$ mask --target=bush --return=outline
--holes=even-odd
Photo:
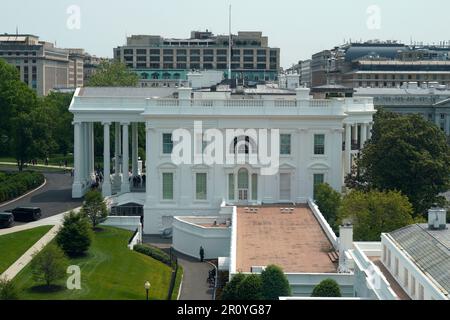
[[[0,278],[0,300],[17,300],[18,298],[18,294],[17,289],[12,281],[5,278]]]
[[[49,244],[46,248],[44,248],[41,252],[34,256],[30,264],[34,280],[38,282],[45,282],[47,287],[51,286],[56,280],[63,278],[66,274],[66,270],[68,263],[68,261],[63,252],[59,247],[53,244]]]
[[[175,267],[175,260],[171,261],[171,259],[169,255],[163,251],[157,248],[147,245],[141,245],[137,244],[132,248],[137,252],[144,254],[169,266],[170,267]]]
[[[234,275],[232,279],[226,284],[222,292],[221,296],[221,300],[238,300],[238,288],[239,286],[245,278],[245,275],[241,273],[237,273],[239,274]]]
[[[313,290],[311,297],[341,297],[340,287],[339,286],[335,280],[331,279],[325,279],[320,282]]]
[[[262,285],[261,276],[257,274],[252,274],[247,276],[246,276],[244,280],[238,285],[237,289],[238,299],[241,300],[263,300],[264,298],[262,292]]]
[[[96,190],[92,190],[87,192],[85,196],[85,200],[81,209],[81,213],[88,218],[91,222],[94,230],[98,224],[106,220],[108,214],[106,204],[102,195],[100,191]]]
[[[315,201],[320,210],[324,217],[331,226],[335,226],[338,210],[341,204],[341,195],[327,184],[323,183],[316,186],[315,193]]]
[[[70,257],[78,256],[84,254],[88,250],[91,243],[92,237],[92,233],[89,222],[81,213],[76,213],[72,211],[64,216],[63,225],[56,238],[56,240],[61,249]]]
[[[261,273],[262,287],[263,295],[266,300],[277,300],[281,296],[291,296],[291,289],[287,278],[281,268],[275,265],[270,265]]]
[[[29,171],[23,171],[21,172],[2,172],[0,175],[0,203],[13,199],[39,186],[43,183],[45,179],[42,173],[35,172]]]

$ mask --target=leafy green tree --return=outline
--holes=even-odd
[[[325,183],[323,183],[316,186],[315,193],[315,201],[321,212],[330,225],[331,226],[335,226],[337,215],[337,213],[341,203],[341,195],[336,191],[329,185]]]
[[[18,298],[18,291],[13,281],[5,278],[0,278],[0,300],[17,300]]]
[[[221,300],[238,300],[238,291],[237,291],[239,286],[245,278],[245,275],[241,273],[237,273],[225,286],[222,292],[221,296]]]
[[[261,276],[257,274],[252,274],[245,277],[245,279],[241,282],[237,288],[238,300],[263,300],[264,298],[262,291],[262,283]]]
[[[66,274],[66,269],[68,265],[68,261],[62,250],[58,246],[53,244],[49,244],[48,246],[34,256],[30,264],[34,280],[38,282],[44,282],[47,287],[51,286],[54,282],[63,278]]]
[[[81,213],[88,218],[91,222],[94,229],[96,228],[99,223],[103,222],[107,218],[108,214],[106,204],[102,195],[98,190],[91,190],[85,194],[85,200],[81,209]]]
[[[92,231],[89,222],[85,216],[80,213],[76,213],[72,211],[64,216],[63,224],[61,229],[58,233],[56,240],[61,249],[70,257],[79,256],[83,254],[88,250],[92,240]]]
[[[91,77],[86,86],[97,87],[107,87],[130,86],[137,86],[139,78],[137,74],[127,69],[126,65],[119,61],[115,60],[111,62],[109,61],[103,61],[95,73]]]
[[[412,216],[413,210],[408,198],[397,191],[389,191],[385,192],[375,191],[370,191],[366,193],[359,191],[353,191],[345,196],[338,212],[338,222],[341,223],[345,220],[351,220],[354,226],[354,241],[379,241],[382,232],[389,232],[414,223]]]
[[[286,276],[280,267],[275,265],[269,265],[261,274],[262,288],[262,292],[265,300],[277,300],[281,296],[291,296],[291,289],[288,280]]]
[[[332,279],[328,279],[322,280],[313,290],[311,297],[341,297],[341,293],[340,288],[336,281]]]
[[[367,185],[369,189],[388,190],[398,190],[407,196],[413,207],[416,215],[424,214],[433,203],[440,201],[440,193],[447,191],[450,187],[450,149],[445,135],[439,127],[417,115],[400,115],[380,110],[375,114],[372,138],[368,140],[362,152],[361,158],[357,162],[359,171],[359,175],[354,174],[346,179],[348,186]]]

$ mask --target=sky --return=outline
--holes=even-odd
[[[56,42],[58,47],[79,47],[96,56],[113,57],[113,48],[125,44],[127,35],[136,34],[150,34],[178,38],[188,38],[191,30],[209,30],[216,34],[228,34],[228,6],[232,4],[232,32],[243,31],[262,31],[269,39],[269,46],[281,48],[281,66],[286,68],[299,61],[310,58],[313,53],[339,45],[350,39],[354,41],[375,39],[386,40],[398,40],[409,45],[412,40],[431,44],[450,40],[450,20],[447,15],[450,10],[450,0],[316,0],[312,1],[290,0],[121,0],[4,0],[0,9],[0,33],[15,33],[17,27],[19,32],[38,35],[42,41]]]

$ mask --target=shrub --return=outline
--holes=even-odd
[[[241,273],[237,273],[239,274],[234,275],[232,279],[226,284],[221,294],[221,300],[238,300],[238,291],[237,291],[239,286],[245,278],[245,275]]]
[[[311,297],[341,297],[340,287],[339,286],[335,280],[331,279],[325,279],[320,282],[313,290]]]
[[[175,261],[171,261],[171,259],[169,255],[163,251],[157,248],[147,245],[139,245],[139,244],[132,247],[135,251],[151,257],[154,259],[159,261],[171,267],[175,267]]]
[[[237,289],[238,299],[241,300],[263,300],[264,298],[262,292],[262,285],[261,276],[257,274],[252,274],[247,276],[246,276],[244,280],[240,283]]]
[[[17,289],[12,280],[9,280],[5,278],[0,278],[0,300],[17,300],[18,298],[18,294]]]
[[[91,243],[92,237],[92,232],[90,228],[89,221],[80,213],[76,213],[72,211],[64,216],[63,225],[56,238],[56,240],[61,249],[70,257],[78,256],[84,254],[88,250]]]
[[[43,183],[45,179],[42,173],[35,172],[29,171],[24,171],[20,172],[3,172],[0,176],[0,202],[4,202],[17,197],[37,187]]]
[[[59,247],[53,244],[49,244],[46,248],[44,248],[41,252],[34,256],[31,262],[31,268],[34,280],[38,282],[45,282],[47,287],[51,286],[55,281],[60,279],[64,277],[66,273],[66,269],[68,264],[68,261],[63,252]]]
[[[291,289],[287,278],[281,268],[275,265],[268,265],[265,270],[261,272],[262,288],[263,294],[265,299],[270,300],[277,300],[281,296],[291,296]]]
[[[315,191],[315,197],[316,203],[324,217],[331,226],[335,226],[338,210],[341,204],[341,195],[327,184],[323,183],[316,186]]]
[[[85,196],[85,200],[81,209],[81,213],[88,218],[91,222],[94,230],[98,224],[102,222],[106,219],[108,214],[107,211],[106,204],[102,195],[98,190],[92,190],[87,192]]]

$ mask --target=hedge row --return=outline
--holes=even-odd
[[[171,261],[170,256],[166,253],[160,249],[147,245],[141,245],[137,244],[132,248],[136,251],[151,257],[173,268],[175,267],[175,260]]]
[[[29,171],[25,171],[21,172],[0,172],[0,203],[13,199],[39,186],[43,183],[45,179],[43,174],[41,173]]]

